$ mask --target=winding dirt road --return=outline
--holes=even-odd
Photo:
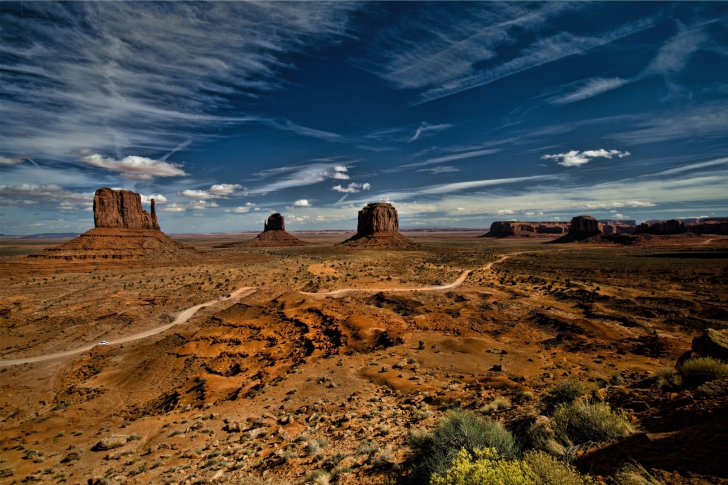
[[[140,339],[163,332],[176,325],[187,322],[199,309],[218,303],[218,300],[213,300],[190,307],[180,312],[173,322],[142,332],[116,339],[108,340],[108,345],[120,344]],[[41,362],[74,355],[90,350],[100,344],[93,342],[75,349],[38,356],[7,360],[0,360],[0,367],[31,363]],[[247,295],[242,294],[246,292],[252,293],[258,288],[250,287],[245,287],[234,291],[229,299],[225,299],[225,301],[234,298]]]
[[[299,292],[302,294],[317,297],[340,297],[351,292],[404,292],[449,290],[460,286],[473,270],[466,270],[453,282],[446,285],[411,288],[349,288],[319,293]],[[173,322],[142,332],[116,339],[108,340],[108,345],[120,344],[137,340],[161,333],[176,325],[187,322],[198,310],[204,307],[217,304],[219,300],[212,300],[186,309],[179,313]],[[41,362],[76,355],[90,350],[100,344],[93,342],[75,349],[38,356],[6,360],[0,360],[0,367]],[[245,296],[257,291],[257,287],[243,287],[232,292],[230,299]],[[501,256],[498,260],[486,264],[482,269],[489,270],[493,264],[501,263],[510,257],[519,253]]]

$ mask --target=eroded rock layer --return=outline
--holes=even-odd
[[[97,190],[93,200],[94,222],[96,228],[115,228],[160,230],[155,210],[155,200],[151,199],[151,214],[143,209],[140,194],[126,190],[114,190],[105,187]]]
[[[491,224],[490,231],[481,237],[496,237],[500,238],[507,237],[531,237],[566,234],[569,228],[569,224],[564,222],[533,222],[511,221],[496,221]]]
[[[401,235],[398,229],[398,215],[396,210],[392,204],[386,203],[370,203],[359,211],[358,218],[357,234],[351,238],[343,242],[344,245],[351,246],[378,248],[409,248],[416,247],[417,243]]]
[[[653,224],[643,223],[637,226],[634,233],[638,234],[668,235],[677,234],[686,232],[687,228],[684,223],[675,219],[671,219],[673,220],[661,221]]]

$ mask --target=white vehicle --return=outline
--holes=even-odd
[[[99,345],[107,345],[110,343],[106,340],[104,340],[100,342]]]

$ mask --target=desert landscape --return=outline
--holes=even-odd
[[[2,242],[0,332],[0,438],[2,483],[52,482],[85,483],[423,483],[423,461],[447,423],[492,422],[525,452],[533,467],[546,456],[558,456],[562,483],[624,483],[625,467],[640,465],[654,484],[728,483],[728,376],[718,360],[715,375],[688,374],[684,362],[726,352],[728,237],[717,234],[646,235],[638,244],[579,238],[577,243],[514,235],[484,239],[478,231],[399,232],[395,208],[389,204],[371,204],[360,211],[358,233],[297,233],[289,247],[280,247],[281,236],[271,238],[271,248],[245,244],[253,235],[191,235],[171,240],[158,229],[146,227],[145,211],[115,219],[118,208],[101,200],[136,196],[132,192],[99,190],[94,208],[97,228],[71,241],[7,239]],[[601,407],[620,419],[620,432],[544,439],[560,412],[579,403]],[[273,214],[263,233],[286,230],[281,214]],[[586,218],[575,218],[571,227],[587,232],[597,230]],[[105,230],[103,248],[84,242]]]

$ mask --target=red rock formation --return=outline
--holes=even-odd
[[[568,229],[568,223],[558,222],[532,222],[510,221],[496,221],[491,224],[490,230],[482,237],[531,237],[539,235],[560,234],[565,234]]]
[[[155,210],[155,201],[151,200],[151,214],[144,210],[143,211],[140,194],[125,190],[113,190],[109,188],[101,188],[96,191],[93,202],[94,222],[96,228],[115,228],[160,230]]]
[[[378,248],[394,248],[417,247],[416,243],[401,235],[398,229],[398,215],[396,210],[390,203],[370,203],[358,212],[358,219],[357,234],[343,243],[350,246],[360,246]]]
[[[268,221],[264,225],[264,231],[285,231],[285,227],[284,216],[279,213],[275,213],[268,217]]]
[[[600,225],[596,219],[590,216],[578,216],[571,219],[569,234],[578,235],[594,235],[601,232]]]
[[[693,225],[688,226],[688,230],[697,234],[715,234],[728,235],[728,219],[724,218],[717,218],[713,219],[707,219]]]
[[[250,247],[277,247],[300,246],[304,246],[308,244],[285,231],[285,225],[284,216],[279,213],[273,213],[264,224],[264,231],[251,240],[223,244],[214,247],[219,248]]]
[[[665,221],[661,221],[653,224],[643,223],[638,225],[635,230],[634,234],[642,234],[665,235],[678,234],[686,232],[687,228],[684,223],[675,219]]]

